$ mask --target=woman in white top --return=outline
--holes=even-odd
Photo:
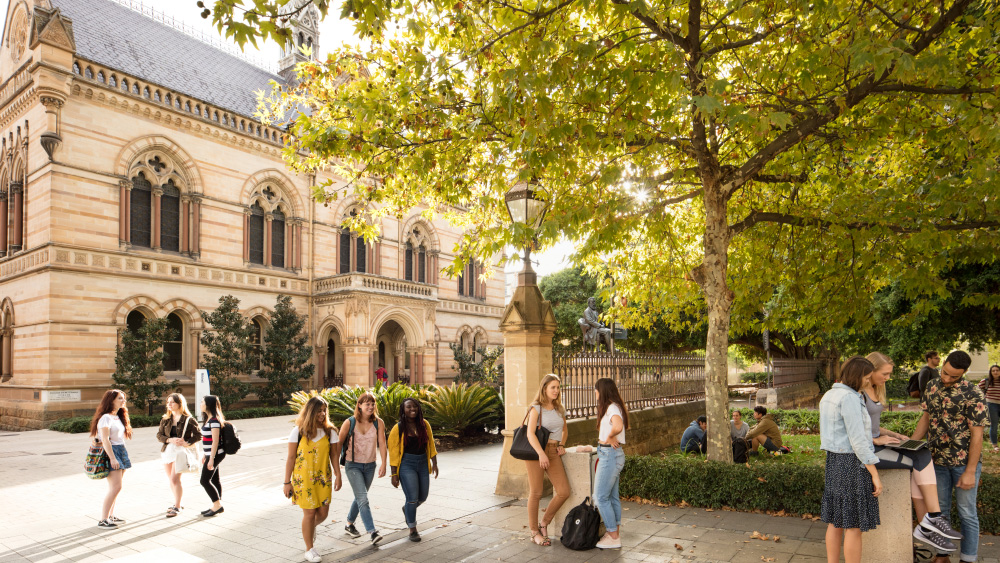
[[[120,524],[124,524],[125,520],[114,515],[115,503],[121,490],[125,471],[132,466],[124,444],[125,439],[131,439],[132,433],[128,412],[125,406],[126,396],[121,390],[113,389],[105,392],[91,422],[90,429],[90,438],[101,442],[105,453],[109,458],[111,470],[107,478],[109,487],[102,507],[102,517],[97,526],[104,528],[115,528]]]
[[[599,442],[597,448],[598,463],[594,478],[594,500],[608,533],[596,545],[602,549],[621,549],[620,531],[621,521],[621,506],[619,490],[619,475],[625,463],[625,456],[622,447],[625,443],[625,430],[629,427],[627,410],[614,381],[609,378],[600,378],[595,384],[595,392],[597,399],[599,424]]]
[[[563,446],[568,434],[568,429],[565,413],[560,397],[560,380],[556,374],[547,374],[542,380],[537,394],[527,414],[527,439],[538,455],[538,460],[526,460],[529,486],[528,507],[528,521],[533,543],[544,546],[551,545],[546,528],[570,494],[570,488],[561,457],[566,453]],[[543,472],[547,473],[554,490],[553,497],[545,511],[545,521],[539,526],[538,517],[539,506],[544,486],[544,477]],[[540,444],[535,432],[539,424],[550,432],[547,444]]]

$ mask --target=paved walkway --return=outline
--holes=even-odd
[[[85,478],[81,464],[87,444],[86,436],[42,431],[0,434],[0,521],[0,563],[86,561],[198,563],[203,562],[302,562],[301,511],[280,494],[290,416],[237,422],[244,448],[221,465],[226,513],[209,520],[197,515],[210,504],[194,475],[184,476],[186,511],[176,518],[164,519],[165,508],[172,502],[159,459],[154,428],[137,429],[129,448],[134,468],[128,472],[116,512],[129,522],[115,531],[96,528],[106,484]],[[823,542],[824,524],[802,519],[688,508],[665,508],[623,503],[623,551],[572,552],[557,543],[558,530],[551,530],[554,546],[545,548],[529,543],[523,502],[493,495],[501,448],[495,445],[442,453],[439,458],[440,478],[432,482],[430,499],[418,511],[424,542],[409,543],[402,518],[403,493],[391,487],[388,478],[375,480],[370,496],[377,525],[387,536],[379,549],[372,548],[363,537],[352,541],[342,532],[350,495],[349,485],[335,494],[331,518],[318,531],[317,548],[327,562],[459,562],[498,561],[535,562],[667,561],[808,563],[825,561]],[[980,562],[1000,563],[1000,541],[983,536]],[[782,538],[777,542],[752,539],[753,531]]]

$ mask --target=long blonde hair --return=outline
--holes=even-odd
[[[333,428],[333,426],[329,419],[329,412],[327,400],[319,396],[313,396],[306,404],[300,412],[294,424],[298,427],[300,436],[312,440],[318,429],[323,429],[328,436],[330,436]],[[316,419],[320,409],[326,409],[327,414],[323,421],[318,423]]]
[[[370,423],[371,421],[373,424],[378,417],[378,408],[375,396],[371,393],[366,391],[359,396],[356,403],[353,415],[356,421],[360,422],[362,417],[361,408],[362,403],[370,401],[375,406]]]
[[[880,352],[872,352],[866,356],[866,359],[872,363],[876,372],[887,365],[894,366],[893,360],[886,355]],[[875,400],[881,403],[885,403],[887,396],[886,387],[884,383],[876,384],[872,381],[872,386],[875,397]]]
[[[542,406],[547,399],[545,392],[547,386],[553,381],[560,382],[560,378],[555,373],[549,373],[543,377],[540,383],[540,386],[535,398],[531,404]],[[565,409],[561,402],[561,390],[559,397],[552,401],[552,407],[558,411],[561,416],[565,417]]]
[[[172,400],[180,406],[180,411],[182,415],[193,418],[192,414],[189,412],[187,402],[184,396],[180,393],[173,393],[168,395],[167,399]],[[173,415],[168,407],[162,418],[165,419]]]

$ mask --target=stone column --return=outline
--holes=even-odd
[[[8,211],[8,193],[5,191],[0,191],[0,257],[7,256],[8,226],[9,222]]]
[[[198,367],[200,346],[200,342],[201,330],[192,330],[189,332],[191,340],[190,349],[191,353],[190,354],[189,371],[187,372],[193,375]]]
[[[11,246],[11,254],[18,252],[22,249],[23,245],[23,183],[11,181],[9,189],[13,197],[14,214],[13,212],[13,223]]]
[[[537,393],[541,379],[552,370],[552,339],[556,329],[556,322],[550,303],[544,300],[537,285],[537,278],[526,257],[524,270],[518,274],[518,285],[501,319],[500,328],[504,336],[504,352],[505,382],[504,389],[505,417],[504,444],[495,493],[502,496],[525,497],[528,491],[528,483],[525,463],[510,456],[509,452],[514,431],[520,426],[529,405]]]
[[[249,253],[250,249],[249,234],[251,212],[249,208],[244,208],[243,233],[243,260],[245,264],[249,264]]]
[[[201,201],[199,197],[194,197],[192,200],[192,220],[190,248],[191,253],[196,256],[200,254],[200,223]]]
[[[273,213],[265,213],[264,238],[264,266],[271,266],[272,240]]]
[[[303,231],[301,222],[295,225],[296,249],[294,254],[296,269],[299,270],[302,268],[302,250],[303,242],[302,235]]]
[[[364,385],[366,386],[370,384],[370,373],[369,371],[371,358],[368,345],[350,345],[344,347],[344,385]]]
[[[180,252],[184,253],[189,252],[189,226],[190,198],[186,195],[181,196],[180,223]]]
[[[128,198],[130,194],[130,188],[131,182],[128,180],[119,180],[119,236],[120,244],[125,244],[128,240],[128,217],[129,213],[128,202]],[[4,209],[4,216],[6,214]]]
[[[2,350],[2,366],[0,366],[0,375],[7,377],[12,376],[12,361],[13,339],[13,329],[8,329],[3,331]]]
[[[130,244],[130,239],[131,233],[130,229],[131,223],[131,216],[130,212],[131,206],[131,194],[133,183],[129,180],[125,180],[126,183],[125,188],[124,221],[125,222],[124,239],[127,245]]]
[[[425,381],[424,372],[424,352],[422,351],[416,355],[417,362],[416,367],[416,372],[414,377],[411,383],[422,383]]]
[[[162,187],[155,187],[152,192],[153,197],[152,204],[152,249],[156,250],[160,250],[161,246],[161,200],[163,192]]]
[[[357,247],[356,243],[357,239],[357,235],[352,233],[351,239],[350,252],[351,259],[350,262],[350,271],[353,272],[357,270]]]
[[[320,389],[324,387],[324,379],[326,375],[326,360],[327,350],[324,348],[317,347],[317,357],[316,372],[314,376],[316,388]]]

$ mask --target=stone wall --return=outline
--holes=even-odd
[[[820,397],[819,385],[813,382],[792,385],[775,389],[761,389],[757,395],[757,404],[770,409],[777,408],[784,409],[817,408]]]
[[[629,412],[630,427],[626,433],[626,442],[625,453],[632,455],[651,454],[679,446],[682,433],[691,422],[706,412],[705,401],[697,401]],[[598,432],[595,419],[572,419],[567,426],[569,435],[567,446],[580,445],[596,445],[598,438]]]

